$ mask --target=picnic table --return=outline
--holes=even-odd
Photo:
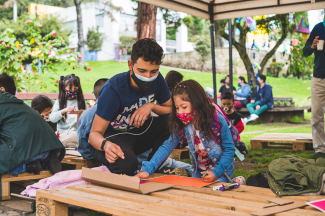
[[[162,191],[154,192],[148,195],[134,193],[102,186],[82,184],[63,188],[54,188],[43,190],[38,190],[36,196],[36,216],[42,216],[49,215],[54,216],[58,215],[63,216],[68,215],[68,205],[73,205],[113,215],[213,215],[236,215],[241,216],[250,215],[256,212],[263,212],[272,211],[272,208],[263,208],[271,203],[267,200],[276,199],[282,201],[294,201],[294,204],[303,207],[285,211],[286,206],[277,206],[285,212],[274,214],[279,216],[308,215],[323,215],[323,213],[305,204],[311,200],[320,199],[324,199],[325,196],[286,196],[279,198],[269,189],[247,186],[243,185],[236,189],[225,191],[213,191],[212,187],[223,183],[216,183],[203,188],[181,186],[173,186],[172,188]],[[149,177],[156,177],[162,174],[155,174]]]

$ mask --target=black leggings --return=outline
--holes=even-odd
[[[133,129],[128,132],[120,132],[114,131],[105,133],[104,137],[108,140],[117,145],[121,148],[124,154],[125,159],[118,158],[114,163],[110,163],[106,160],[104,151],[97,150],[90,145],[91,154],[95,160],[107,166],[109,170],[113,173],[120,174],[124,174],[128,175],[133,176],[138,167],[137,155],[141,154],[151,149],[153,150],[149,155],[148,160],[150,160],[154,154],[158,149],[169,137],[169,132],[167,128],[167,120],[168,114],[157,117],[152,117],[146,120],[145,124],[142,127]]]

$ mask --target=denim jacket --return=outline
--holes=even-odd
[[[200,131],[200,138],[208,154],[214,163],[215,167],[212,171],[217,179],[223,177],[225,172],[230,168],[233,172],[235,148],[230,131],[227,126],[227,122],[222,115],[218,113],[218,120],[221,124],[221,145],[215,143],[213,139],[206,138]],[[150,161],[143,161],[142,171],[146,171],[150,176],[161,164],[172,152],[177,145],[181,140],[173,135],[171,135],[156,152]],[[197,172],[197,158],[195,153],[194,140],[195,130],[193,124],[190,124],[185,127],[185,133],[192,156],[191,158],[194,169],[193,176],[195,176]]]

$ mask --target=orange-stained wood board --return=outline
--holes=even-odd
[[[148,179],[148,181],[160,183],[171,184],[175,185],[188,186],[201,188],[208,185],[212,184],[213,183],[208,183],[203,181],[203,179],[180,176],[172,175],[168,175],[164,176],[155,178]]]

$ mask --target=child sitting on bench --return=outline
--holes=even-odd
[[[185,135],[192,155],[192,163],[194,167],[193,177],[198,178],[203,178],[205,182],[213,182],[217,180],[223,182],[230,182],[234,171],[234,160],[235,148],[231,133],[229,129],[226,121],[222,114],[217,111],[200,84],[193,80],[188,80],[182,82],[175,87],[172,92],[172,112],[169,116],[169,127],[171,136],[164,143],[156,152],[150,161],[143,162],[142,171],[135,176],[142,178],[146,178],[154,172],[167,157],[171,154],[173,150],[182,138],[182,135]]]
[[[50,121],[57,124],[57,129],[61,135],[71,127],[75,126],[77,122],[77,114],[67,114],[70,112],[77,110],[87,110],[87,105],[85,101],[80,83],[79,77],[72,74],[65,77],[61,76],[59,83],[59,96],[54,105],[53,110],[49,117]]]

